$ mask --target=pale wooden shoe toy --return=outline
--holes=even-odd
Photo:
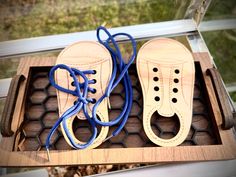
[[[176,146],[182,143],[186,138],[190,129],[192,118],[193,93],[194,89],[195,70],[193,57],[189,50],[183,45],[177,41],[170,39],[163,38],[161,39],[154,39],[144,44],[139,51],[137,58],[137,70],[142,89],[144,102],[143,107],[143,126],[146,134],[151,141],[156,144],[162,146]],[[152,131],[151,124],[151,116],[157,111],[159,115],[166,117],[171,117],[176,114],[179,120],[180,126],[179,131],[176,136],[170,139],[163,139],[159,137]]]
[[[95,79],[96,83],[89,86],[96,89],[96,93],[88,92],[88,98],[93,98],[97,100],[103,95],[107,87],[112,71],[112,60],[109,51],[103,46],[97,42],[87,41],[81,41],[83,42],[78,42],[64,49],[59,55],[57,59],[56,64],[64,64],[70,67],[78,69],[82,71],[87,70],[95,70],[97,74],[90,74],[86,75],[89,80]],[[57,90],[58,105],[59,113],[60,117],[67,109],[71,107],[78,98],[70,94]],[[63,87],[67,89],[74,90],[75,88],[72,83],[73,79],[67,71],[63,70],[57,70],[55,75],[55,79],[56,83]],[[104,99],[97,109],[97,114],[102,122],[109,122],[108,115],[108,104],[107,99]],[[74,134],[72,128],[73,120],[77,117],[82,120],[86,119],[82,110],[71,118],[66,120],[66,123],[75,143],[83,144],[84,143],[77,139]],[[101,130],[99,134],[94,141],[88,148],[94,148],[100,145],[107,136],[108,132],[108,127],[102,126]],[[70,142],[61,123],[61,128],[63,135],[67,142],[69,144],[73,147]],[[91,115],[93,104],[89,102],[88,107],[88,113]],[[83,82],[82,76],[77,76],[79,82]]]

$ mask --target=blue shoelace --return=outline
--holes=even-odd
[[[101,26],[97,28],[97,37],[98,41],[108,49],[111,55],[113,64],[113,69],[109,83],[103,96],[96,101],[95,99],[87,98],[88,92],[95,92],[95,89],[89,87],[90,84],[94,84],[96,80],[88,80],[85,74],[95,74],[94,70],[81,71],[75,68],[71,68],[63,64],[59,64],[53,67],[50,71],[49,76],[49,80],[52,86],[61,91],[67,93],[71,94],[77,97],[77,100],[74,105],[64,112],[62,116],[55,123],[49,133],[46,142],[46,149],[49,156],[50,139],[51,141],[52,136],[60,124],[62,123],[63,127],[68,138],[72,146],[76,149],[82,149],[86,148],[91,145],[97,136],[97,129],[96,125],[107,126],[111,126],[118,125],[118,127],[113,131],[111,135],[104,140],[105,141],[110,138],[119,134],[119,133],[123,128],[127,120],[132,107],[132,101],[133,97],[132,86],[130,78],[128,72],[129,67],[133,62],[136,57],[136,43],[132,36],[128,34],[124,33],[119,33],[112,35],[109,32],[105,27]],[[109,98],[112,91],[121,81],[124,87],[125,95],[125,101],[123,106],[122,111],[119,116],[111,121],[107,122],[103,122],[98,119],[96,113],[97,109],[99,105],[104,99]],[[92,134],[90,138],[87,142],[83,144],[79,144],[75,143],[70,132],[69,131],[66,122],[66,120],[70,118],[82,110],[85,116],[92,128]],[[72,90],[64,88],[55,83],[54,74],[57,69],[63,69],[67,71],[73,79],[73,85],[75,86],[75,90]],[[118,36],[127,37],[131,41],[133,52],[127,64],[125,63],[123,58],[119,47],[115,39]],[[92,111],[92,117],[89,116],[87,108],[87,103],[94,103]],[[101,41],[100,34],[102,30],[108,37],[105,41]],[[81,76],[85,82],[79,83],[76,76]]]

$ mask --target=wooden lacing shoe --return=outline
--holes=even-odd
[[[94,83],[88,86],[94,88],[94,92],[88,92],[88,97],[94,100],[98,100],[104,93],[107,87],[112,71],[112,60],[109,51],[102,45],[97,42],[87,41],[81,41],[83,42],[78,42],[64,49],[59,55],[57,59],[56,64],[64,64],[72,68],[75,68],[81,71],[88,70],[94,70],[94,74],[86,74],[87,78],[94,81]],[[78,98],[71,94],[67,93],[57,90],[58,105],[59,111],[59,116],[62,116],[63,113],[71,107]],[[57,70],[55,74],[55,79],[56,83],[63,87],[67,89],[74,90],[73,79],[67,71],[63,70]],[[73,122],[76,117],[82,120],[86,119],[82,110],[69,119],[65,120],[70,133],[72,136],[75,143],[79,144],[83,144],[85,142],[82,142],[75,137],[72,127]],[[102,122],[108,122],[108,104],[107,99],[104,99],[98,108],[96,113]],[[108,127],[102,126],[99,134],[94,141],[88,148],[94,148],[100,145],[107,136],[108,132]],[[73,147],[69,140],[61,123],[61,128],[63,135],[67,142],[69,144]],[[91,110],[92,112],[93,103],[88,103],[88,112],[91,117]],[[79,75],[78,78],[79,83],[83,83],[83,79]]]
[[[151,141],[156,144],[162,146],[176,146],[182,143],[186,138],[190,129],[192,118],[192,113],[193,97],[195,73],[194,62],[192,55],[186,47],[177,41],[170,39],[161,38],[163,39],[154,39],[144,44],[139,51],[137,58],[137,70],[142,89],[144,102],[143,107],[143,126],[146,134]],[[179,120],[180,126],[179,131],[176,136],[170,139],[163,139],[157,136],[153,131],[151,127],[151,116],[157,111],[159,115],[166,117],[171,117],[176,114]]]

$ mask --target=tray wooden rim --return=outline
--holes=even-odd
[[[195,53],[193,54],[195,61],[199,61],[203,72],[205,82],[209,96],[210,101],[214,108],[213,113],[216,120],[217,126],[222,143],[223,144],[217,145],[191,146],[163,147],[153,147],[131,148],[100,149],[84,150],[64,150],[58,151],[54,150],[50,151],[51,161],[48,161],[46,151],[13,151],[14,147],[13,147],[16,134],[11,137],[3,137],[0,146],[0,156],[1,154],[0,166],[32,166],[56,166],[67,165],[90,164],[105,164],[136,163],[145,163],[168,162],[177,162],[198,161],[232,159],[236,159],[236,143],[232,129],[228,130],[221,130],[222,119],[212,84],[210,78],[205,73],[206,69],[213,67],[208,53]],[[55,57],[49,57],[42,60],[42,58],[34,58],[33,60],[29,57],[22,59],[18,68],[18,73],[24,74],[27,78],[29,66],[50,66],[54,64],[56,59]],[[24,112],[24,106],[23,102],[24,98],[24,91],[26,86],[26,82],[23,82],[20,86],[19,94],[16,105],[18,105],[14,111],[12,129],[14,132],[18,128],[23,118]]]

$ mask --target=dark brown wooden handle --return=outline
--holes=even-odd
[[[211,68],[206,71],[206,72],[211,78],[216,95],[217,99],[220,109],[223,120],[222,127],[224,129],[229,129],[233,127],[234,123],[233,117],[233,113],[230,108],[230,104],[229,102],[227,93],[222,82],[222,79],[219,72],[216,68]]]
[[[17,76],[13,77],[10,85],[8,93],[3,111],[0,125],[1,129],[1,134],[6,137],[12,136],[14,132],[11,129],[11,125],[14,111],[17,98],[20,85],[20,83],[26,78],[22,75],[15,75]]]

